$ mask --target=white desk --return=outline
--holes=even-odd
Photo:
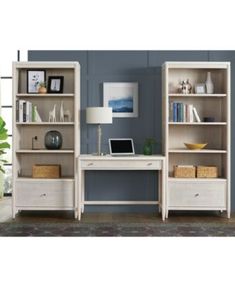
[[[162,220],[165,220],[165,179],[166,176],[165,171],[165,157],[161,155],[156,155],[148,156],[140,155],[124,157],[123,156],[117,157],[113,157],[109,155],[104,156],[84,155],[80,155],[78,159],[78,219],[81,220],[81,215],[84,211],[84,206],[87,205],[159,205],[159,209],[162,214]],[[156,170],[158,175],[158,201],[85,201],[85,171],[91,170]],[[156,190],[157,193],[157,187]]]

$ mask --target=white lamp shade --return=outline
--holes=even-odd
[[[112,108],[104,107],[90,107],[86,108],[86,123],[91,124],[111,124],[112,122]]]

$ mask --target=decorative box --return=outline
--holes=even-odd
[[[197,177],[200,178],[217,178],[218,176],[218,168],[215,166],[197,166]]]
[[[196,176],[196,168],[193,166],[174,166],[174,177],[179,178],[195,178]]]
[[[42,164],[35,164],[37,165],[33,165],[32,172],[32,177],[35,178],[60,178],[61,176],[61,166],[59,165],[49,165],[45,164],[41,165]]]

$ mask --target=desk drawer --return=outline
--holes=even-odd
[[[160,170],[162,165],[161,161],[147,160],[110,160],[104,161],[106,160],[98,160],[100,161],[93,160],[89,161],[87,160],[83,160],[85,161],[81,161],[81,168],[87,170],[138,170]]]
[[[169,193],[168,197],[169,201],[169,207],[198,207],[207,208],[205,207],[211,208],[215,207],[216,208],[226,208],[226,182],[207,182],[203,183],[203,182],[194,183],[186,182],[169,182]]]
[[[16,205],[21,207],[25,206],[26,207],[70,207],[72,208],[74,205],[74,182],[70,181],[52,182],[39,181],[35,182],[16,182]]]

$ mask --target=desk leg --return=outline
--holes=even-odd
[[[84,209],[85,193],[85,172],[83,169],[81,172],[81,212],[84,213]]]
[[[164,222],[165,218],[165,200],[166,184],[166,171],[165,160],[163,160],[162,163],[162,168],[161,172],[162,176],[161,185],[162,201],[161,199],[162,209],[162,219]]]
[[[158,210],[160,214],[162,210],[162,198],[161,194],[162,190],[162,181],[161,183],[162,178],[162,174],[161,170],[158,170],[158,200],[159,204],[158,205]]]
[[[82,182],[82,171],[79,166],[78,175],[78,204],[77,202],[78,208],[78,219],[80,222],[81,218],[81,198]]]

